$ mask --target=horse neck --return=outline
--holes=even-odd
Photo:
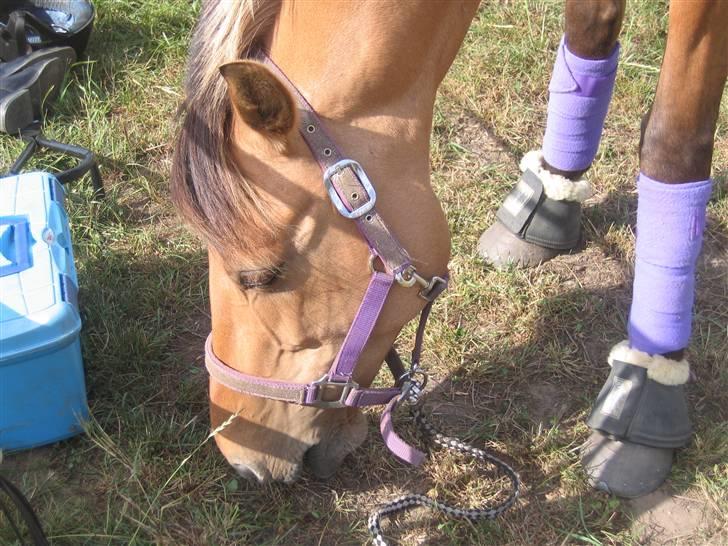
[[[272,57],[307,98],[322,117],[349,123],[358,118],[381,116],[405,120],[418,120],[428,138],[436,90],[458,51],[479,1],[449,2],[433,2],[429,0],[360,2],[283,0],[275,26],[265,41]]]

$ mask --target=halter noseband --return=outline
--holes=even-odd
[[[369,246],[371,255],[369,265],[372,275],[364,297],[342,345],[329,371],[320,379],[307,384],[267,379],[243,373],[227,365],[213,353],[211,333],[205,343],[205,364],[211,377],[231,390],[244,394],[324,409],[348,407],[361,407],[387,404],[380,426],[385,443],[394,454],[407,462],[419,465],[424,455],[401,440],[392,430],[391,413],[398,401],[412,389],[423,388],[414,378],[418,371],[425,326],[434,300],[447,288],[447,276],[425,279],[418,274],[409,256],[393,235],[376,209],[376,191],[361,165],[353,159],[345,158],[325,131],[320,119],[311,106],[287,77],[265,53],[258,56],[286,86],[294,97],[300,110],[300,132],[323,172],[323,181],[328,194],[337,211],[346,218],[353,220]],[[413,350],[410,370],[406,371],[394,348],[388,353],[386,361],[395,379],[395,385],[390,388],[376,388],[360,387],[352,378],[361,354],[369,339],[392,286],[395,282],[405,287],[420,287],[419,295],[427,302],[421,313]],[[385,271],[377,271],[374,266],[378,258],[382,263]]]

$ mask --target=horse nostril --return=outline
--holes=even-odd
[[[258,472],[257,472],[252,468],[244,464],[236,463],[232,465],[239,476],[251,482],[256,483],[262,484],[265,480],[265,476]]]

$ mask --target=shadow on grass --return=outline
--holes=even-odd
[[[206,253],[202,250],[183,250],[171,248],[166,251],[149,247],[130,252],[108,251],[102,247],[93,247],[77,259],[83,263],[80,278],[82,311],[84,316],[83,345],[92,399],[100,403],[115,406],[123,399],[129,404],[134,405],[163,390],[159,372],[166,367],[179,364],[172,353],[172,345],[179,337],[198,335],[197,328],[205,327],[199,323],[207,316],[207,284]],[[188,370],[177,370],[176,377],[183,383]],[[184,405],[191,400],[176,400]]]
[[[578,448],[589,432],[584,423],[592,402],[608,372],[606,357],[612,344],[623,337],[623,329],[603,323],[603,317],[622,314],[620,308],[626,296],[624,285],[595,291],[575,290],[538,302],[539,314],[528,343],[512,347],[505,343],[466,356],[459,368],[427,395],[426,401],[440,429],[478,445],[495,446],[520,473],[525,487],[521,502],[498,521],[477,524],[477,530],[469,533],[467,523],[460,523],[457,538],[443,534],[451,525],[429,527],[425,543],[477,543],[487,537],[497,543],[609,542],[610,537],[631,529],[633,520],[667,502],[665,494],[646,497],[641,502],[621,501],[588,488],[578,460]],[[716,433],[726,417],[706,402],[706,396],[719,406],[719,393],[710,394],[710,385],[721,379],[712,369],[722,350],[718,341],[710,350],[697,354],[691,362],[701,381],[691,386],[689,393],[696,429],[696,441],[678,453],[670,489],[678,499],[696,485],[699,475],[715,473],[716,457],[695,456],[708,444],[717,442]],[[401,537],[421,528],[428,515],[390,527],[392,536]],[[554,359],[549,353],[554,346],[574,349],[568,356],[569,364]],[[379,478],[405,488],[412,482],[395,472]],[[463,487],[454,475],[451,483],[438,484],[440,497],[449,495],[442,489]],[[529,529],[551,528],[553,536],[530,536]],[[413,489],[425,494],[434,484],[425,478]],[[383,463],[373,461],[349,472],[365,472],[367,464],[379,469]],[[578,308],[567,313],[559,312],[565,301]],[[598,336],[593,334],[601,322],[604,327]]]

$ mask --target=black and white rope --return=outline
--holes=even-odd
[[[421,405],[417,404],[420,392],[420,388],[416,386],[408,391],[408,402],[412,402],[410,409],[413,419],[428,442],[433,443],[452,451],[458,452],[493,466],[510,480],[511,486],[511,492],[505,500],[493,506],[485,506],[477,508],[463,508],[455,507],[420,494],[410,494],[401,496],[383,505],[370,515],[368,522],[368,529],[376,546],[389,546],[383,535],[380,522],[382,518],[418,506],[426,507],[440,512],[451,518],[466,519],[473,522],[486,519],[491,520],[496,518],[510,508],[518,498],[520,490],[520,481],[518,475],[511,466],[498,458],[482,450],[469,445],[455,438],[446,436],[438,431],[424,416]]]

